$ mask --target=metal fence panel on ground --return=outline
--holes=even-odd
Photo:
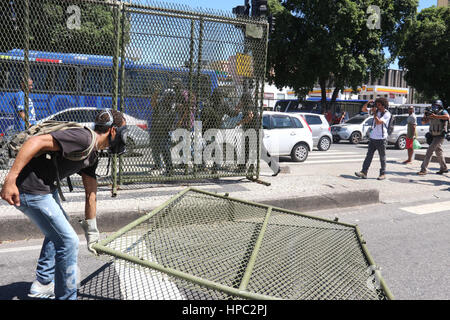
[[[170,295],[170,299],[184,299],[187,295],[174,293],[189,292],[193,286],[204,292],[196,297],[200,299],[223,299],[222,295],[246,299],[315,299],[319,300],[336,299],[370,300],[391,299],[391,294],[369,254],[356,226],[340,223],[254,203],[247,202],[194,189],[188,188],[158,208],[115,233],[94,247],[100,253],[110,255],[126,264],[128,269],[135,267],[147,275],[144,280],[124,280],[138,297],[138,288],[161,292],[161,298]],[[168,279],[164,284],[159,279]],[[211,290],[216,293],[212,297]]]

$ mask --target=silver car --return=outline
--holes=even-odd
[[[311,113],[300,113],[304,118],[310,127],[312,132],[313,139],[313,143],[314,147],[316,147],[321,151],[326,151],[330,149],[332,142],[332,138],[331,129],[327,120],[324,115],[317,114]]]
[[[389,144],[394,144],[397,149],[404,150],[406,147],[407,123],[407,119],[409,115],[406,114],[402,115],[394,115],[394,128],[393,132],[389,135],[387,139]],[[429,133],[429,124],[422,124],[422,120],[425,115],[416,115],[417,121],[417,125],[416,129],[417,133],[417,140],[421,143],[426,143],[426,138],[425,136],[428,131]]]
[[[331,131],[333,138],[333,142],[337,143],[341,140],[349,140],[350,143],[356,144],[364,140],[368,131],[373,125],[373,117],[368,115],[358,115],[351,118],[342,124],[332,126]]]

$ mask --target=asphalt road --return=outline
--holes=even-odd
[[[450,227],[450,201],[443,199],[436,199],[435,201],[399,203],[379,204],[355,208],[318,211],[309,214],[330,218],[338,217],[340,221],[359,225],[372,256],[379,267],[387,284],[397,299],[450,299],[450,276],[448,272],[450,265],[450,235],[448,231]],[[34,271],[43,239],[33,239],[24,241],[6,242],[0,243],[0,300],[27,299],[26,295],[31,284],[35,278]],[[331,154],[314,152],[307,162],[295,165],[308,167],[314,165],[319,168],[333,166],[339,169],[346,168],[356,170],[361,164],[367,148],[365,144],[356,146],[344,143],[332,146]],[[85,279],[107,264],[107,260],[95,257],[87,251],[83,235],[81,238],[79,258],[80,280]],[[394,159],[403,160],[407,152],[389,148],[387,156]],[[282,164],[291,164],[288,159],[282,159]]]

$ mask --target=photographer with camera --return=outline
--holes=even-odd
[[[363,112],[369,112],[374,117],[373,126],[370,136],[367,155],[364,161],[362,170],[359,172],[355,172],[356,176],[367,180],[367,174],[373,158],[375,151],[378,151],[381,163],[380,174],[378,180],[385,180],[386,158],[386,149],[388,132],[387,128],[392,114],[387,110],[389,103],[387,99],[383,98],[379,98],[374,101],[371,100],[364,105],[362,109]]]
[[[448,122],[450,118],[448,112],[444,109],[443,104],[441,100],[436,100],[431,107],[425,110],[425,115],[422,120],[422,123],[425,124],[430,123],[430,130],[429,132],[432,138],[432,140],[422,164],[420,172],[418,172],[418,175],[427,175],[427,168],[434,152],[435,152],[438,159],[440,166],[440,170],[436,173],[441,175],[449,172],[444,158],[442,147],[448,128]]]

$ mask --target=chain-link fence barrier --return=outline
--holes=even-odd
[[[356,226],[305,215],[290,211],[222,196],[195,189],[188,188],[155,210],[130,224],[94,246],[97,252],[115,257],[113,267],[121,285],[121,299],[269,299],[368,300],[391,299],[392,295],[378,271]],[[99,278],[106,275],[100,274],[86,280],[80,290],[87,299],[102,296],[101,291],[108,299],[108,294],[102,287]]]
[[[267,21],[251,18],[237,17],[230,14],[191,10],[173,5],[145,1],[132,3],[119,1],[79,0],[48,0],[38,1],[23,0],[19,1],[3,1],[1,5],[0,64],[0,126],[2,142],[0,165],[6,171],[12,162],[5,147],[9,137],[31,125],[47,120],[73,121],[92,125],[99,110],[109,108],[124,112],[129,129],[126,155],[112,158],[110,169],[107,156],[101,158],[98,170],[100,184],[112,184],[114,188],[147,182],[234,176],[258,177],[261,118],[267,43]],[[7,172],[2,170],[2,181]],[[81,183],[76,177],[74,184]]]

